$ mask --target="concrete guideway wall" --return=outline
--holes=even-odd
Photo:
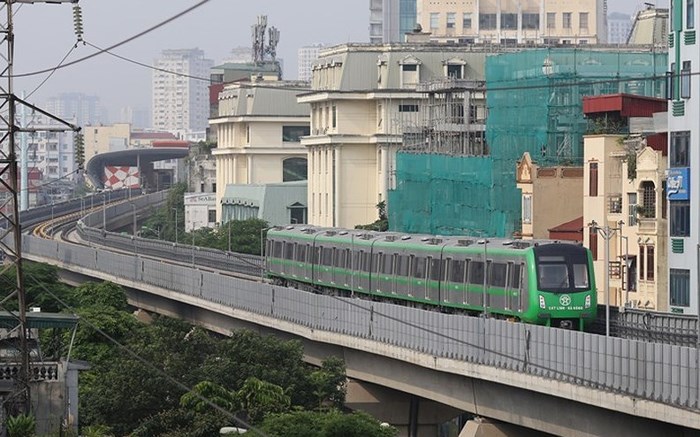
[[[195,306],[209,306],[218,312],[323,343],[333,344],[414,365],[442,374],[471,378],[477,381],[507,386],[577,403],[690,428],[700,429],[700,390],[698,374],[699,349],[642,342],[523,324],[437,313],[376,302],[343,299],[237,279],[213,273],[106,250],[23,236],[23,251],[28,258],[156,294]],[[448,402],[458,401],[437,393],[432,399]]]

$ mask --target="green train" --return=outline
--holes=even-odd
[[[568,242],[528,240],[484,239],[465,237],[448,237],[315,227],[296,225],[268,230],[265,252],[265,268],[268,276],[274,283],[344,296],[354,295],[379,300],[388,300],[418,307],[432,308],[447,312],[487,313],[491,316],[518,320],[528,323],[582,330],[596,318],[596,288],[590,251],[581,245]]]

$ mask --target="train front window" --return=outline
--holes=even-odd
[[[573,264],[574,284],[575,288],[580,289],[589,289],[588,266],[585,264]]]
[[[563,289],[568,289],[570,285],[569,276],[567,266],[565,263],[548,263],[546,264],[540,264],[538,268],[539,288],[543,290],[551,290],[553,291]]]
[[[590,290],[591,284],[587,249],[575,245],[554,243],[534,247],[537,274],[538,290],[556,293],[570,293]]]

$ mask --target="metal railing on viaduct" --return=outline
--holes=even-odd
[[[646,435],[653,428],[672,436],[681,430],[700,429],[700,349],[624,339],[503,321],[439,313],[378,302],[332,297],[243,279],[151,258],[94,247],[23,236],[23,251],[27,258],[56,265],[66,270],[117,283],[229,317],[269,327],[323,344],[339,346],[352,353],[380,357],[382,365],[359,370],[348,365],[349,375],[379,383],[385,382],[428,398],[476,413],[487,411],[495,418],[560,435]],[[488,383],[491,391],[505,394],[500,400],[491,400],[477,389],[474,381]]]

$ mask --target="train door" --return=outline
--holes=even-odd
[[[422,299],[426,297],[427,277],[427,259],[423,257],[417,256],[413,258],[413,270],[412,268],[413,278],[413,296],[417,297]]]
[[[427,266],[428,270],[425,291],[425,299],[428,300],[439,303],[440,299],[439,295],[440,291],[440,281],[442,273],[441,262],[441,258],[429,257],[427,259]]]

